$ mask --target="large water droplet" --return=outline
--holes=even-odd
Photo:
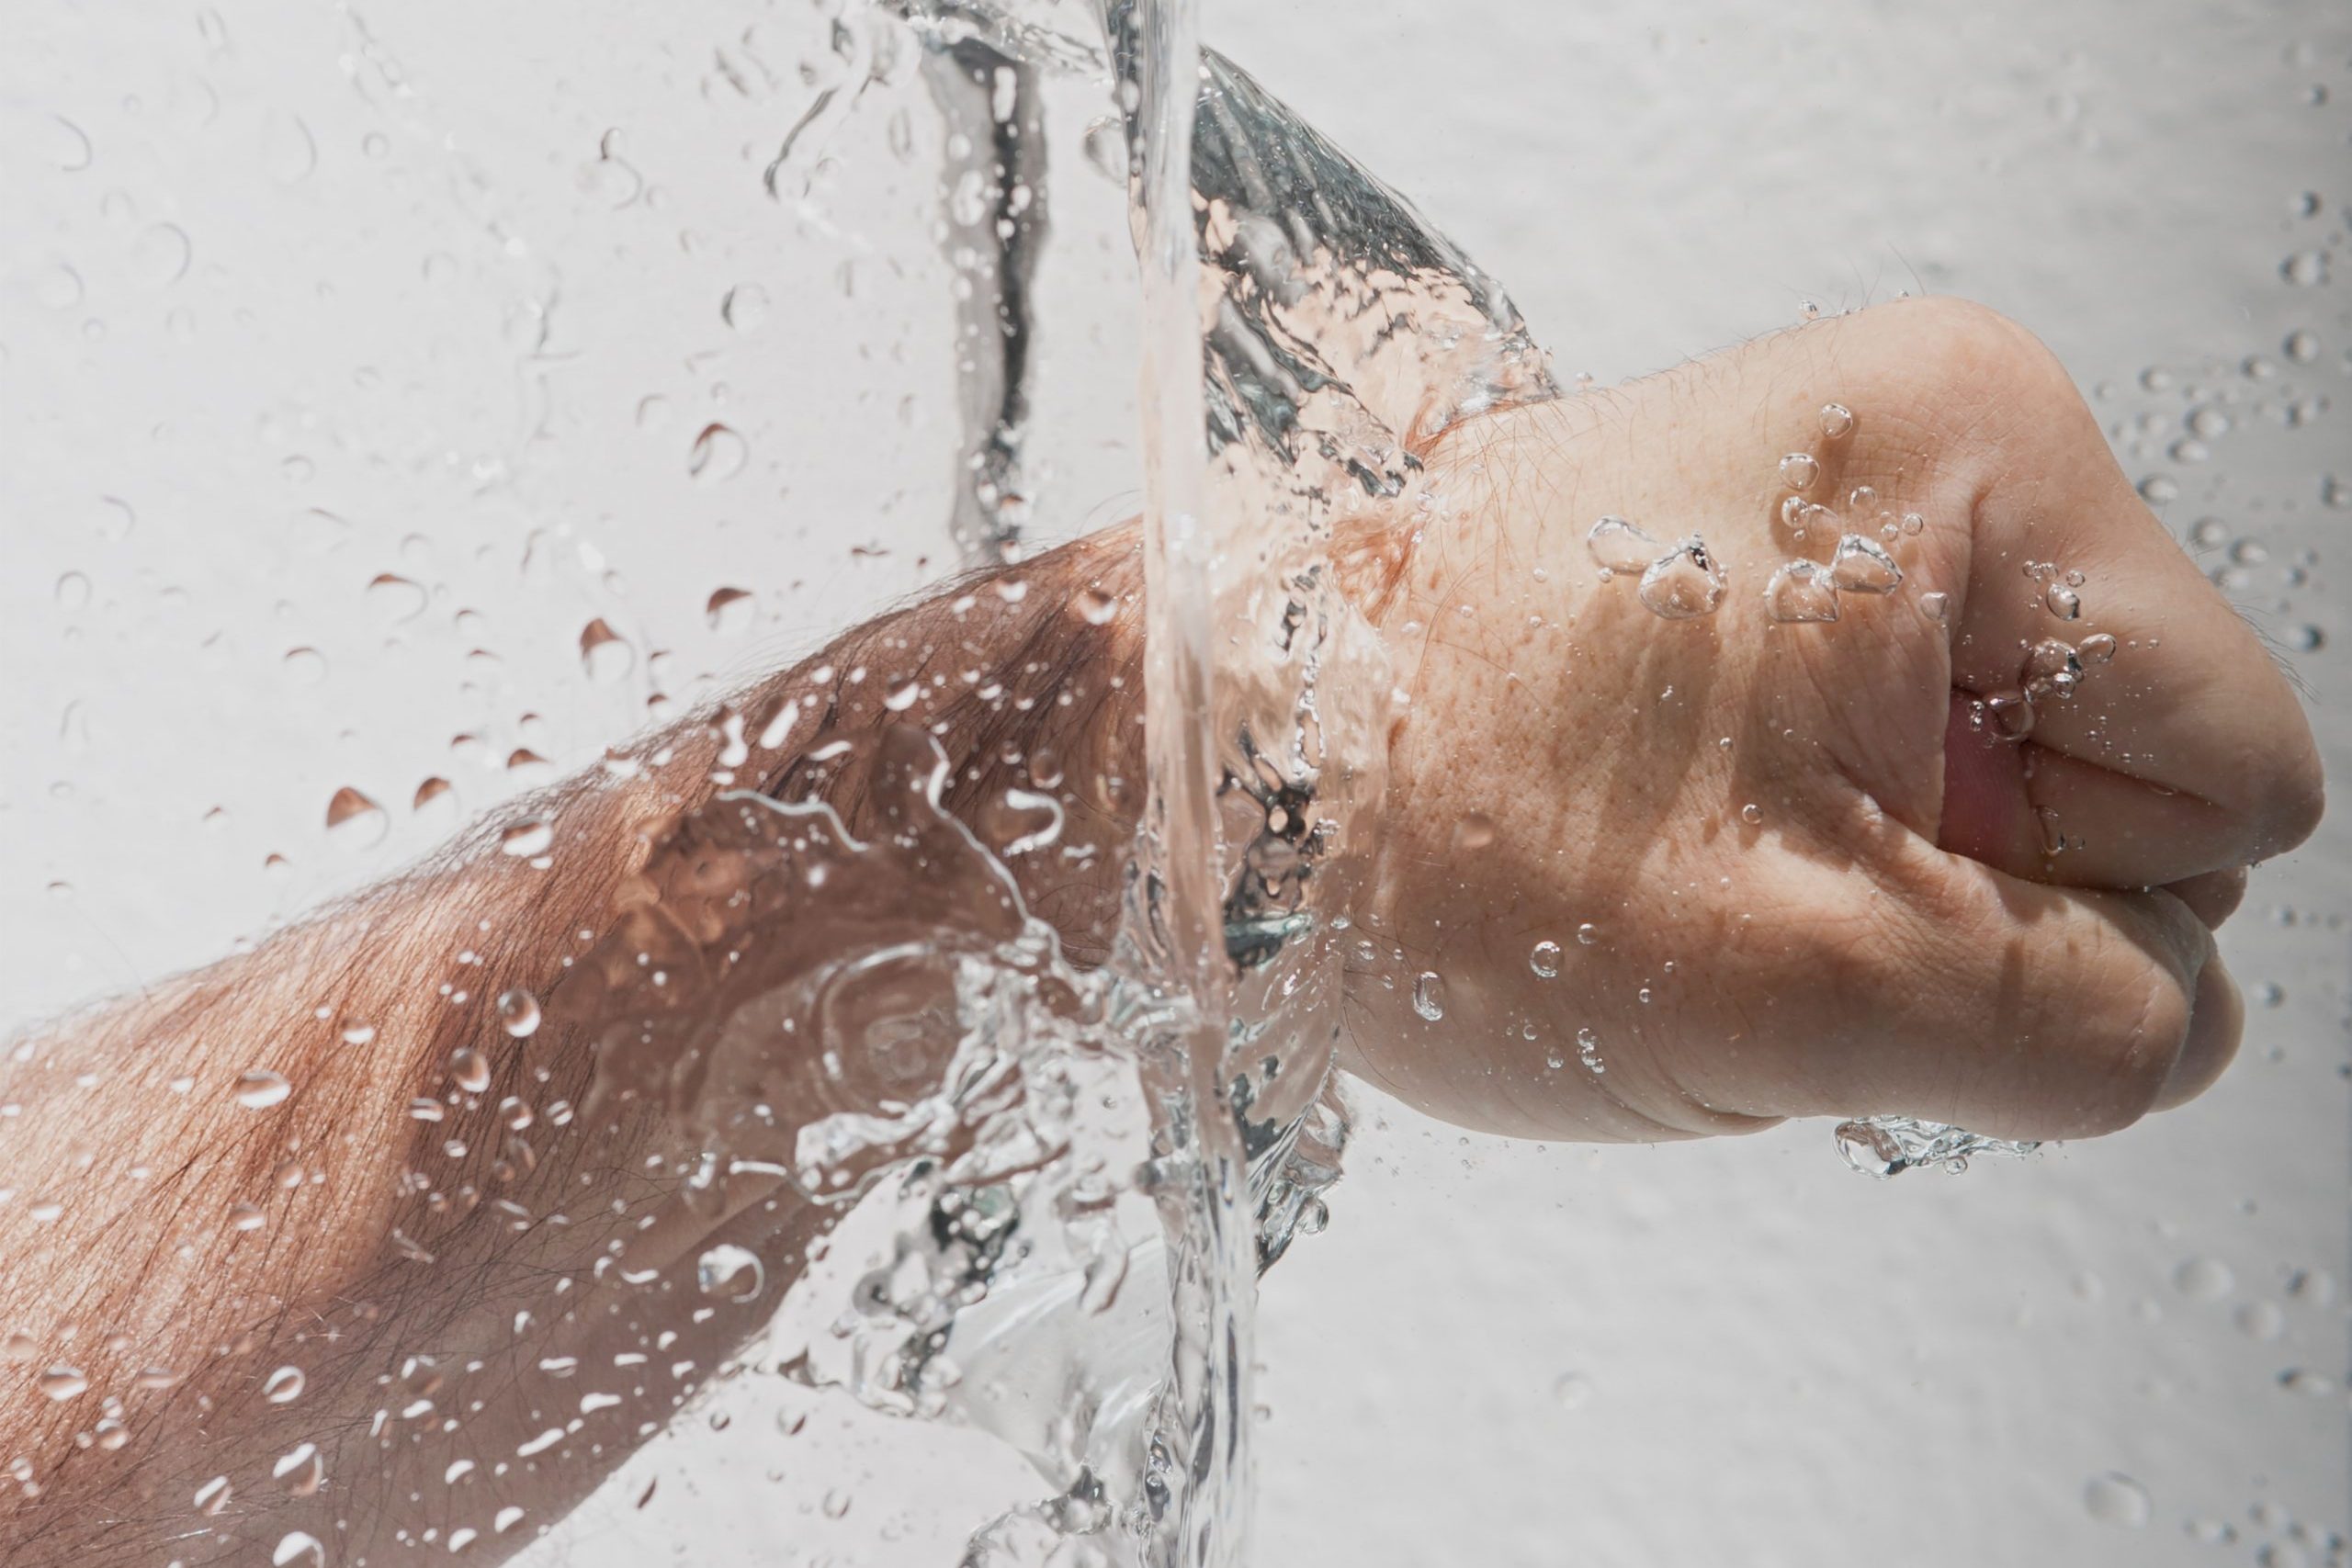
[[[506,990],[497,998],[496,1006],[502,1025],[509,1035],[518,1039],[527,1038],[537,1031],[542,1021],[542,1011],[537,998],[528,990],[518,987]]]
[[[739,635],[752,625],[756,612],[756,599],[751,591],[731,587],[721,587],[713,592],[707,602],[706,615],[707,623],[714,631],[729,636]]]
[[[1659,555],[1659,542],[1625,518],[1611,515],[1600,518],[1588,533],[1588,548],[1597,563],[1609,571],[1631,574],[1644,571]]]
[[[301,1396],[306,1385],[306,1375],[300,1368],[284,1364],[269,1374],[263,1386],[264,1396],[270,1404],[280,1404],[290,1403]]]
[[[1808,490],[1819,479],[1820,467],[1816,458],[1808,453],[1792,453],[1780,459],[1779,471],[1782,481],[1789,490],[1800,491]]]
[[[1536,976],[1547,979],[1556,977],[1561,968],[1563,950],[1558,942],[1546,940],[1536,942],[1531,952],[1530,967]]]
[[[764,1269],[758,1257],[744,1247],[731,1244],[719,1244],[703,1251],[697,1261],[697,1284],[702,1293],[731,1301],[747,1301],[758,1296],[764,1285]]]
[[[614,683],[626,677],[634,667],[635,656],[632,647],[600,616],[586,623],[578,638],[582,666],[590,680],[601,684]]]
[[[450,1080],[460,1089],[468,1093],[480,1094],[491,1085],[492,1068],[488,1059],[471,1047],[459,1047],[451,1055],[448,1067]]]
[[[40,1392],[52,1401],[62,1403],[80,1396],[89,1387],[86,1376],[77,1368],[62,1364],[50,1367],[39,1375],[37,1382]]]
[[[1830,567],[1831,581],[1839,591],[1870,594],[1892,593],[1903,581],[1903,573],[1887,551],[1877,542],[1859,534],[1843,535]]]
[[[324,821],[332,840],[339,846],[351,849],[366,849],[382,841],[389,829],[389,817],[376,802],[355,787],[347,785],[338,788],[328,804]]]
[[[248,1110],[264,1110],[281,1104],[291,1093],[291,1085],[284,1076],[274,1071],[255,1068],[242,1072],[237,1078],[234,1097],[238,1104]]]
[[[1776,622],[1788,623],[1836,622],[1839,613],[1836,588],[1826,567],[1808,559],[1792,559],[1778,568],[1767,583],[1764,595],[1768,615]]]
[[[371,579],[366,589],[367,600],[379,616],[395,623],[405,622],[423,613],[428,604],[428,595],[424,588],[410,579],[386,571]]]
[[[1667,556],[1652,563],[1643,574],[1637,590],[1641,603],[1654,614],[1665,619],[1685,619],[1709,615],[1720,605],[1724,591],[1724,578],[1699,536],[1693,536]]]
[[[1434,971],[1424,971],[1418,976],[1413,986],[1411,998],[1414,1010],[1423,1020],[1432,1021],[1442,1020],[1444,1015],[1446,996],[1442,976]]]
[[[1555,1382],[1552,1388],[1553,1398],[1562,1408],[1573,1410],[1581,1408],[1591,1401],[1594,1391],[1590,1381],[1581,1373],[1571,1371],[1561,1374]]]
[[[1820,423],[1823,434],[1829,439],[1842,438],[1852,432],[1855,423],[1854,416],[1849,409],[1840,403],[1830,402],[1824,405],[1820,413]]]
[[[193,1495],[193,1503],[198,1512],[207,1516],[218,1516],[229,1506],[233,1495],[232,1484],[226,1475],[216,1475],[198,1487]]]

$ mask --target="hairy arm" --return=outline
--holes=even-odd
[[[1003,805],[1008,789],[1051,794],[1068,815],[1058,852],[1015,862],[1023,893],[1082,957],[1104,943],[1141,784],[1133,604],[1141,577],[1130,528],[1114,529],[858,627],[800,665],[610,758],[604,768],[503,811],[425,866],[320,913],[243,953],[31,1035],[0,1062],[0,1174],[9,1263],[0,1291],[0,1462],[9,1465],[0,1553],[10,1563],[310,1560],[310,1540],[339,1563],[466,1547],[480,1561],[517,1548],[665,1422],[757,1322],[693,1303],[695,1239],[726,1233],[786,1269],[818,1222],[775,1193],[747,1213],[681,1223],[660,1108],[627,1102],[589,1113],[593,1045],[555,1004],[567,974],[671,876],[695,813],[729,788],[831,801],[858,833],[876,737],[894,723],[924,727],[954,767],[944,802],[986,840],[1027,830]]]

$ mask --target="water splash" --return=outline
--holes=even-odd
[[[1883,1116],[1842,1122],[1833,1130],[1838,1152],[1851,1169],[1885,1180],[1915,1168],[1939,1167],[1955,1175],[1965,1170],[1973,1159],[1983,1156],[2025,1157],[2041,1147],[2040,1142],[2015,1142],[1975,1134],[1950,1124],[1902,1117]]]

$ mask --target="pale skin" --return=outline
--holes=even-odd
[[[1972,307],[1910,302],[1805,328],[1612,391],[1479,417],[1434,443],[1427,512],[1381,520],[1346,580],[1395,651],[1403,695],[1386,736],[1388,794],[1359,832],[1346,990],[1342,1064],[1428,1111],[1469,1126],[1548,1138],[1650,1139],[1749,1130],[1786,1116],[1899,1112],[2021,1138],[2095,1135],[2193,1098],[2227,1066],[2243,1020],[2211,942],[2255,863],[2294,846],[2319,818],[2321,775],[2304,718],[2272,660],[2139,502],[2057,365],[2020,328]],[[0,1463],[18,1459],[0,1542],[9,1563],[267,1561],[290,1530],[316,1536],[334,1562],[440,1558],[461,1529],[473,1562],[508,1554],[580,1498],[722,1362],[756,1314],[691,1318],[694,1253],[723,1237],[786,1270],[818,1218],[786,1193],[741,1194],[714,1215],[678,1203],[660,1115],[566,1113],[589,1083],[587,1044],[563,1021],[564,974],[650,908],[691,925],[705,892],[693,817],[722,787],[754,783],[830,799],[859,832],[876,830],[866,759],[901,679],[935,676],[904,716],[931,727],[957,772],[948,806],[1000,842],[1004,787],[1050,787],[1097,861],[1015,866],[1025,896],[1081,960],[1103,951],[1140,788],[1134,534],[1118,528],[988,581],[861,628],[738,702],[754,736],[785,700],[811,699],[776,749],[731,764],[707,716],[635,750],[637,773],[558,795],[547,869],[482,842],[216,966],[41,1032],[0,1068],[0,1176],[10,1269],[0,1281]],[[1868,483],[1928,525],[1894,547],[1907,583],[1886,598],[1847,595],[1834,625],[1774,624],[1760,587],[1789,552],[1776,461],[1818,453],[1817,500]],[[1714,616],[1662,622],[1595,572],[1583,536],[1602,513],[1634,518],[1661,538],[1702,533],[1731,586]],[[1986,741],[1955,715],[2015,682],[2023,640],[2108,634],[2120,649],[2018,745]],[[2081,619],[2054,623],[2028,560],[2083,573]],[[549,1023],[517,1043],[491,1000],[514,987],[548,998]],[[1443,976],[1444,1017],[1425,1021],[1407,999],[1419,972]],[[288,1080],[277,1103],[240,1103],[257,1067]],[[1850,407],[1854,432],[1826,439],[1820,407]],[[808,762],[820,739],[857,743],[843,761]],[[299,1396],[272,1398],[278,1367],[303,1369]],[[1544,941],[1561,946],[1555,978],[1530,964]]]

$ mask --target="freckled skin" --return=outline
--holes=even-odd
[[[2059,365],[2020,327],[1968,305],[1911,301],[1804,327],[1627,387],[1490,416],[1449,432],[1430,461],[1436,515],[1415,541],[1403,592],[1384,615],[1411,700],[1392,735],[1392,781],[1363,918],[1378,957],[1351,964],[1348,1062],[1412,1100],[1467,1124],[1535,1135],[1641,1138],[1742,1130],[1792,1114],[1908,1113],[2019,1138],[2107,1132],[2201,1090],[2235,1050],[2240,1008],[2209,936],[2243,891],[2244,866],[2298,843],[2316,823],[2322,789],[2309,730],[2279,671],[2131,489]],[[1673,621],[1645,612],[1627,575],[1601,581],[1585,536],[1611,513],[1667,545],[1698,533],[1728,585],[1713,615]],[[1841,593],[1836,622],[1788,624],[1767,613],[1764,585],[1791,558],[1829,561],[1848,527],[1893,557],[1905,580],[1893,594]],[[1986,698],[2014,692],[2034,643],[2105,635],[2120,646],[2067,699],[2044,693],[2024,744],[1990,739],[1974,718]],[[1806,499],[1846,513],[1857,491],[1896,528],[1813,515],[1802,539],[1781,514],[1796,453],[1812,459]],[[2076,619],[2052,615],[2045,562],[2083,575]],[[1406,992],[1422,970],[1444,976],[1445,1018],[1419,1019]],[[1558,977],[1536,975],[1527,955],[1539,941],[1564,944]],[[1495,825],[1487,842],[1464,851],[1453,826],[1473,812]],[[1605,1074],[1577,1066],[1577,1031],[1591,1030]],[[1825,434],[1822,409],[1851,411],[1844,434]]]

